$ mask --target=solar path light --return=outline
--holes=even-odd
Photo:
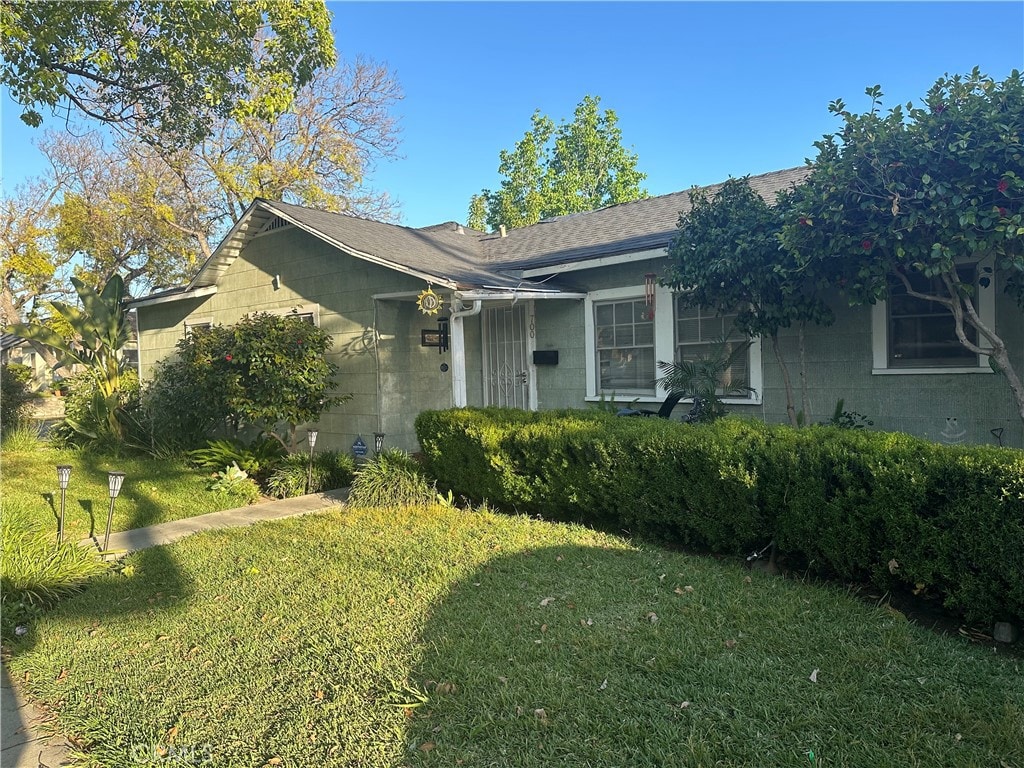
[[[66,492],[69,482],[72,469],[71,465],[59,465],[56,467],[60,494],[60,507],[57,534],[57,546],[59,547],[63,540],[66,499]]]
[[[318,435],[318,430],[314,429],[307,430],[307,437],[309,445],[309,458],[307,470],[306,494],[310,493],[312,482],[312,472],[313,454]]]
[[[108,473],[108,486],[110,501],[108,516],[103,547],[105,553],[108,549],[115,501],[120,492],[125,476],[125,472],[113,471]]]

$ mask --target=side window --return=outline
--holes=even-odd
[[[978,366],[978,356],[963,346],[955,334],[955,323],[952,313],[942,304],[908,295],[905,284],[894,278],[890,283],[887,325],[888,348],[887,353],[888,366],[892,368],[929,368]],[[921,293],[943,293],[939,279],[916,274],[910,277],[911,289]],[[973,281],[974,267],[965,267],[957,271],[961,281],[969,284]],[[974,328],[965,325],[964,331],[970,341],[976,344],[977,334]]]
[[[212,328],[212,322],[204,321],[191,323],[187,322],[185,324],[185,337],[188,338],[195,333],[201,333]]]

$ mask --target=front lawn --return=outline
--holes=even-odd
[[[203,471],[191,468],[181,459],[155,459],[147,456],[115,457],[78,450],[58,450],[41,446],[37,450],[22,452],[4,451],[0,457],[1,487],[4,508],[17,508],[35,524],[56,534],[56,515],[59,510],[59,492],[56,470],[58,464],[72,465],[72,473],[66,495],[65,532],[67,540],[78,541],[95,531],[102,537],[109,508],[107,471],[125,471],[126,477],[115,507],[112,531],[128,530],[244,505],[226,494],[207,491],[208,477]]]
[[[32,624],[29,634],[11,644],[10,670],[55,711],[65,732],[77,737],[95,765],[119,766],[184,756],[218,766],[847,766],[1015,766],[1024,764],[1024,680],[1019,659],[922,630],[891,609],[869,607],[835,590],[767,577],[708,559],[648,548],[577,527],[438,507],[401,510],[347,509],[247,528],[208,533],[130,556],[123,572],[103,575]]]

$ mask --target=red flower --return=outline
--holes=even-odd
[[[866,251],[872,250],[873,244],[871,240],[865,239],[860,244],[862,249]]]
[[[997,189],[1000,193],[1004,193],[1008,190],[1009,186],[1009,182],[1004,179],[999,181],[997,185]]]
[[[807,221],[806,217],[801,217],[798,219],[798,223],[803,226],[806,226],[808,222]]]
[[[998,212],[1001,217],[1006,217],[1008,213],[1007,209],[1002,207],[998,207]]]
[[[224,359],[229,362],[233,359],[232,355],[228,354],[226,354]]]
[[[298,341],[297,339],[297,344],[300,345],[303,343],[301,339],[299,339]]]

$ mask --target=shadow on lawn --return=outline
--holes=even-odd
[[[950,648],[930,643],[907,620],[883,608],[869,608],[828,588],[811,588],[699,559],[663,561],[656,552],[564,546],[494,559],[458,583],[436,604],[419,639],[425,652],[409,679],[424,702],[410,711],[405,742],[408,765],[801,765],[814,753],[838,764],[930,764],[959,740],[959,731],[990,734],[970,747],[980,764],[996,755],[1024,755],[992,722],[1012,723],[1020,698],[1011,692],[952,708],[918,693],[921,684],[893,673],[893,668],[935,676],[948,664]],[[843,762],[851,744],[861,744],[863,761]]]

